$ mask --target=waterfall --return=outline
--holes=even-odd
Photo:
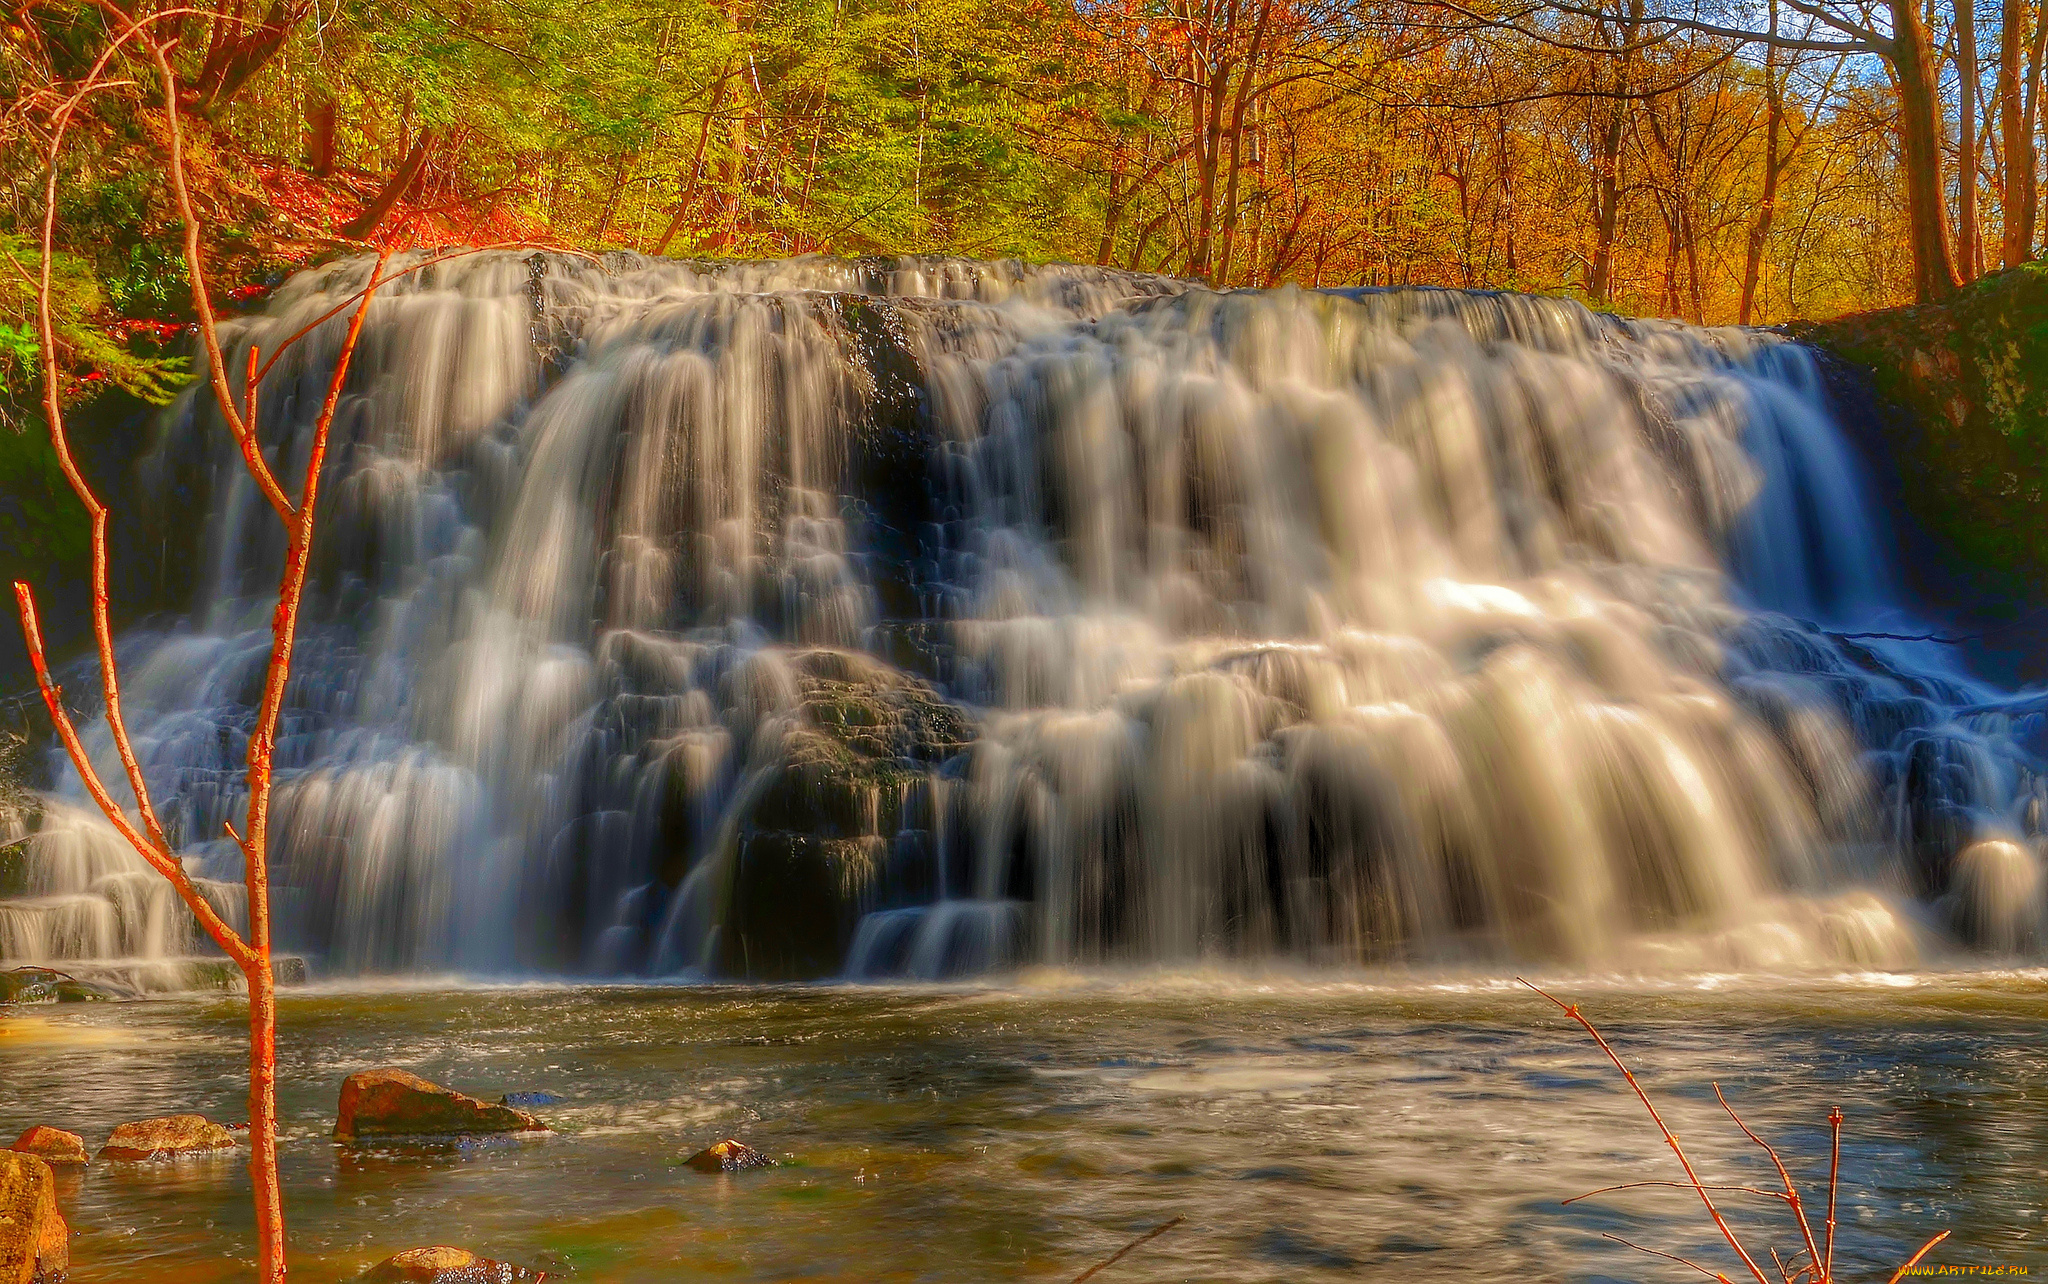
[[[923,259],[723,264],[485,252],[426,266],[378,294],[335,421],[303,634],[280,739],[272,839],[284,945],[339,973],[442,969],[671,976],[938,978],[1019,966],[1264,960],[1481,966],[1531,959],[1622,969],[1910,966],[1951,951],[2033,952],[2043,927],[2042,697],[1989,690],[1911,632],[1870,505],[1805,349],[1770,334],[1608,318],[1561,300],[1455,291],[1223,291],[1104,269]],[[203,394],[173,413],[154,462],[199,461],[211,483],[197,608],[181,627],[124,640],[130,728],[167,827],[189,862],[225,898],[242,871],[222,826],[247,805],[239,766],[260,684],[282,536]],[[149,891],[61,764],[19,888],[0,888],[0,960],[176,954],[191,944],[148,918]],[[342,309],[264,379],[260,413],[280,475],[297,475],[347,320]],[[361,258],[305,271],[223,334],[233,371],[337,307],[370,271]],[[113,767],[103,722],[87,742]]]

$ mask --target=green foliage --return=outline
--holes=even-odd
[[[16,572],[60,563],[76,567],[89,553],[90,530],[85,512],[67,483],[47,434],[32,426],[24,430],[0,430],[0,547],[7,550],[6,563]]]
[[[102,261],[101,272],[109,302],[121,316],[152,317],[184,312],[191,307],[189,286],[181,249],[165,243],[145,241],[131,245],[117,255],[109,254]]]
[[[78,256],[60,251],[52,259],[50,302],[62,373],[77,385],[66,389],[67,400],[90,394],[98,386],[111,385],[153,404],[165,404],[186,379],[183,357],[139,356],[105,330],[106,298],[92,265]],[[41,252],[23,236],[0,231],[0,318],[0,417],[6,427],[19,430],[39,396],[41,351],[36,313]]]

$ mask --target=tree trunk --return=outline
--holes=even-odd
[[[663,255],[687,218],[699,189],[711,130],[732,74],[728,65],[722,72],[702,121],[689,172],[681,188],[673,216],[652,253],[657,257]]]
[[[1201,47],[1214,62],[1205,81],[1201,82],[1191,101],[1191,119],[1197,138],[1198,195],[1197,222],[1187,264],[1187,274],[1205,282],[1211,280],[1218,174],[1221,162],[1222,116],[1229,64],[1217,47],[1214,4],[1209,7],[1209,20]],[[1228,12],[1234,17],[1235,0],[1230,0]]]
[[[337,107],[332,97],[316,91],[309,97],[306,112],[308,128],[307,147],[309,169],[316,177],[331,177],[335,167]]]
[[[1254,92],[1263,52],[1263,45],[1272,7],[1272,0],[1261,0],[1249,46],[1236,87],[1228,130],[1229,160],[1223,206],[1223,223],[1220,235],[1220,255],[1216,284],[1228,285],[1232,265],[1235,237],[1239,216],[1238,189],[1241,172],[1246,109]]]
[[[1777,71],[1775,46],[1767,43],[1764,49],[1767,109],[1766,158],[1762,193],[1747,241],[1744,272],[1738,315],[1739,324],[1746,326],[1752,323],[1762,262],[1775,213],[1780,167],[1780,148],[1784,117],[1783,85]],[[1778,27],[1778,4],[1772,0],[1769,6],[1771,32],[1775,37]]]
[[[593,246],[600,247],[613,222],[632,160],[630,153],[622,151],[617,159],[614,178],[599,221],[591,239]]]
[[[2025,190],[2032,185],[2034,164],[2030,137],[2024,132],[2022,83],[2025,73],[2025,55],[2032,15],[2029,0],[2003,0],[1997,74],[1994,89],[2002,167],[2001,199],[2002,221],[2001,265],[2010,268],[2026,261],[2028,245],[2019,235]]]
[[[1612,107],[1607,122],[1598,137],[1594,202],[1595,247],[1588,273],[1587,292],[1594,302],[1604,305],[1612,303],[1612,269],[1620,200],[1620,159],[1622,143],[1626,133],[1630,54],[1622,52],[1615,54]],[[1633,20],[1620,26],[1617,47],[1625,51],[1635,40],[1638,25]],[[1643,9],[1642,0],[1631,0],[1631,15],[1639,19]]]
[[[372,235],[392,209],[421,175],[435,139],[435,130],[428,128],[421,131],[412,148],[389,180],[358,217],[337,233],[345,239],[366,240]]]
[[[2032,0],[2006,0],[2002,33],[1998,93],[2006,179],[2001,260],[2008,268],[2031,260],[2039,201],[2037,119],[2044,37],[2048,37],[2048,23]]]
[[[1613,255],[1618,223],[1620,142],[1623,134],[1624,110],[1621,100],[1616,100],[1608,123],[1601,136],[1595,192],[1595,248],[1588,279],[1588,294],[1595,302],[1603,305],[1611,302]]]
[[[1151,239],[1160,225],[1168,216],[1169,211],[1162,210],[1141,226],[1137,239],[1128,263],[1128,270],[1136,271],[1142,268],[1144,255]]]
[[[1500,186],[1500,206],[1503,237],[1504,266],[1508,285],[1512,287],[1519,283],[1519,267],[1515,217],[1515,195],[1512,144],[1507,124],[1506,110],[1504,106],[1496,109],[1495,116]]]
[[[1961,286],[1950,247],[1943,175],[1943,114],[1931,40],[1919,10],[1919,0],[1888,0],[1894,35],[1889,47],[1899,93],[1899,122],[1917,301],[1924,303],[1946,299]]]
[[[1979,74],[1973,0],[1956,0],[1957,65],[1959,89],[1959,156],[1956,255],[1962,280],[1969,281],[1981,275],[1982,265],[1979,248],[1978,205],[1978,84]]]
[[[307,11],[307,5],[274,0],[255,29],[245,31],[242,6],[216,14],[208,50],[198,74],[187,88],[193,110],[206,115],[230,101],[251,77],[279,53]]]

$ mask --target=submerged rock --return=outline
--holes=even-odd
[[[561,1104],[561,1098],[554,1094],[542,1091],[528,1091],[504,1094],[500,1099],[499,1105],[520,1109],[550,1106]]]
[[[715,1174],[755,1168],[776,1166],[776,1161],[736,1140],[728,1139],[717,1142],[689,1157],[685,1162],[686,1166],[698,1172]]]
[[[236,1141],[226,1128],[197,1114],[183,1114],[128,1122],[119,1125],[99,1152],[98,1158],[103,1161],[141,1161],[201,1155],[235,1148]]]
[[[23,1132],[10,1147],[12,1151],[35,1156],[50,1164],[86,1164],[90,1160],[81,1137],[66,1131],[45,1125],[34,1125]]]
[[[507,1105],[491,1104],[433,1083],[401,1069],[381,1069],[350,1075],[341,1088],[335,1138],[345,1140],[385,1137],[451,1137],[548,1131],[546,1125],[531,1115]]]
[[[55,1201],[55,1176],[49,1164],[38,1157],[11,1151],[0,1151],[0,1284],[60,1284],[68,1270],[68,1229]]]
[[[505,1262],[482,1258],[466,1250],[445,1246],[434,1246],[407,1250],[392,1256],[358,1277],[358,1284],[521,1284],[551,1278],[547,1274]]]

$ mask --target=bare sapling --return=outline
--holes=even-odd
[[[1803,1200],[1779,1152],[1744,1122],[1716,1082],[1712,1085],[1718,1102],[1742,1134],[1766,1152],[1782,1183],[1782,1191],[1747,1185],[1702,1183],[1693,1162],[1641,1084],[1597,1028],[1576,1006],[1567,1004],[1523,978],[1518,981],[1551,1002],[1587,1032],[1628,1083],[1680,1164],[1685,1181],[1643,1181],[1605,1187],[1563,1201],[1566,1205],[1615,1191],[1646,1188],[1672,1188],[1693,1191],[1748,1275],[1757,1284],[1834,1284],[1837,1197],[1843,1112],[1838,1108],[1830,1109],[1831,1150],[1824,1236],[1817,1240]],[[1787,1259],[1773,1249],[1770,1254],[1775,1280],[1764,1269],[1715,1202],[1715,1194],[1757,1197],[1781,1202],[1789,1211],[1801,1243]],[[1679,1255],[1640,1245],[1610,1233],[1601,1236],[1639,1252],[1672,1261],[1724,1284],[1734,1284],[1727,1275]],[[1934,1235],[1891,1275],[1888,1284],[1895,1284],[1950,1234],[1944,1230]]]
[[[268,873],[270,804],[275,783],[274,755],[315,535],[319,487],[330,430],[372,299],[382,285],[453,258],[492,250],[549,249],[591,260],[593,256],[541,241],[523,240],[423,254],[388,275],[389,251],[380,252],[363,286],[264,354],[252,344],[243,357],[243,387],[233,388],[202,259],[203,229],[190,188],[177,76],[170,61],[180,23],[191,15],[222,17],[209,8],[171,7],[137,15],[111,0],[91,0],[108,21],[109,39],[80,81],[40,88],[26,109],[47,105],[38,274],[33,280],[46,424],[61,470],[90,517],[92,623],[107,727],[136,804],[132,816],[112,792],[89,756],[50,671],[32,587],[18,580],[14,589],[28,653],[55,730],[84,786],[106,818],[148,865],[167,880],[205,933],[243,973],[249,1000],[249,1089],[250,1143],[260,1284],[281,1284],[287,1274],[285,1217],[277,1161],[275,980]],[[99,92],[139,88],[151,72],[161,87],[169,191],[182,225],[182,250],[210,392],[247,471],[284,528],[287,546],[271,626],[271,652],[246,754],[247,813],[241,833],[228,821],[224,830],[243,855],[248,919],[240,932],[208,901],[174,848],[159,818],[126,725],[118,676],[108,589],[108,507],[94,492],[74,457],[66,428],[53,277],[59,170],[66,135],[81,105]],[[264,377],[294,345],[353,307],[313,428],[304,471],[295,499],[274,472],[259,432],[259,391]],[[139,62],[141,75],[110,74],[117,56]],[[28,269],[8,255],[10,269],[26,278]]]
[[[272,1284],[286,1279],[285,1222],[278,1172],[275,1097],[276,1014],[267,854],[269,802],[274,781],[273,756],[314,536],[319,484],[329,431],[372,296],[383,280],[383,256],[359,296],[313,427],[311,447],[296,500],[285,493],[263,452],[258,432],[259,352],[246,355],[248,377],[239,403],[230,385],[201,255],[201,227],[188,189],[182,128],[167,43],[152,35],[152,25],[194,12],[172,9],[138,17],[102,2],[114,35],[83,81],[56,103],[49,120],[36,302],[47,427],[62,473],[90,516],[91,608],[106,723],[136,803],[133,818],[112,793],[87,753],[48,665],[32,588],[17,580],[14,589],[29,656],[56,732],[90,796],[118,832],[168,882],[208,936],[235,963],[245,978],[249,1002],[250,1160],[258,1237],[258,1280]],[[163,86],[168,178],[183,225],[184,256],[213,397],[239,446],[245,465],[284,525],[288,541],[272,626],[271,654],[246,758],[247,814],[243,834],[226,827],[245,859],[247,925],[239,932],[204,895],[170,842],[156,811],[125,722],[110,617],[107,540],[109,509],[89,485],[72,452],[64,416],[59,348],[52,303],[58,169],[65,133],[79,105],[94,93],[137,82],[107,75],[112,58],[129,45],[152,66]]]

